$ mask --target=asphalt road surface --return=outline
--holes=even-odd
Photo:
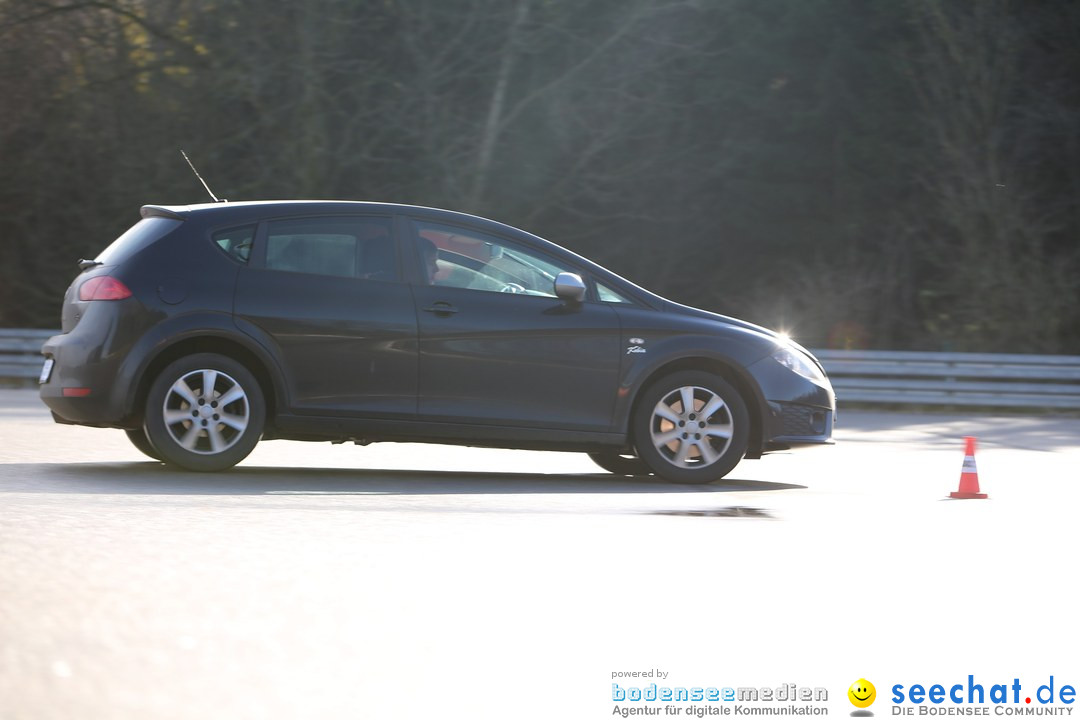
[[[725,482],[705,487],[676,486],[603,474],[583,455],[386,444],[368,448],[268,441],[229,474],[201,475],[172,471],[141,456],[120,432],[54,425],[32,390],[0,390],[0,720],[57,718],[611,718],[612,682],[643,686],[656,679],[613,680],[614,672],[660,670],[672,686],[824,686],[832,716],[849,714],[846,687],[862,676],[878,684],[877,716],[889,716],[888,688],[894,684],[966,682],[969,673],[989,684],[1020,679],[1027,693],[1054,675],[1058,684],[1080,685],[1077,649],[1077,510],[1080,497],[1080,420],[1072,418],[957,416],[842,412],[835,445],[744,461]],[[979,437],[978,479],[989,500],[945,500],[958,487],[965,434]]]

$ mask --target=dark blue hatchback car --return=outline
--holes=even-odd
[[[446,210],[389,204],[335,201],[276,201],[142,208],[142,219],[92,261],[84,261],[63,302],[62,333],[45,342],[40,391],[57,422],[124,429],[137,447],[151,457],[194,471],[220,471],[241,462],[261,439],[422,442],[586,452],[604,469],[623,474],[654,474],[673,482],[706,483],[727,475],[743,457],[756,458],[769,450],[831,441],[835,396],[820,363],[804,349],[765,328],[664,300],[558,245],[497,222]]]

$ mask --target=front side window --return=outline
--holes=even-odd
[[[434,285],[487,291],[555,297],[554,282],[559,272],[572,272],[558,261],[536,251],[502,239],[475,231],[429,223],[417,223],[420,257],[424,264],[423,277]]]
[[[267,269],[314,274],[381,280],[393,280],[398,278],[396,259],[389,218],[330,217],[281,220],[268,223],[265,265]]]

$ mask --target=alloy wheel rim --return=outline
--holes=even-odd
[[[660,399],[654,408],[650,424],[650,440],[660,456],[673,465],[685,469],[697,469],[713,465],[723,457],[731,445],[734,432],[733,417],[724,399],[709,389],[697,386],[683,386],[672,391]]]
[[[250,403],[242,386],[228,374],[212,369],[200,369],[185,374],[174,382],[166,393],[163,408],[163,417],[166,430],[179,447],[196,454],[213,455],[226,451],[235,445],[243,435],[250,421]]]

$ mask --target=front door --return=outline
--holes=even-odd
[[[598,303],[568,304],[554,296],[553,281],[558,272],[575,270],[535,249],[474,230],[416,222],[421,280],[414,288],[419,330],[419,416],[428,421],[461,421],[515,427],[537,427],[604,432],[610,429],[617,390],[620,354],[618,317],[611,307]],[[433,263],[423,257],[434,251],[438,254]]]

